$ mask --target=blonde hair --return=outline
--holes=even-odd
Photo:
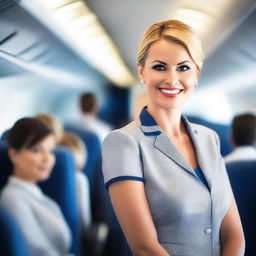
[[[61,123],[58,119],[51,115],[45,114],[39,114],[34,117],[34,118],[40,121],[45,125],[52,130],[56,139],[57,144],[59,144],[62,139],[63,135],[63,128]]]
[[[69,132],[64,132],[63,137],[60,143],[60,145],[67,147],[73,153],[75,161],[77,168],[77,170],[82,171],[85,165],[87,158],[87,151],[84,143],[80,137],[73,133]]]
[[[204,55],[203,52],[200,39],[196,32],[192,28],[186,24],[178,20],[168,20],[166,21],[162,21],[154,24],[149,27],[144,33],[140,42],[138,53],[138,64],[144,67],[145,63],[150,46],[155,42],[161,39],[170,40],[177,43],[182,45],[186,48],[192,59],[196,65],[199,72],[202,68]]]

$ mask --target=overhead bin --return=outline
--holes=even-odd
[[[93,79],[106,80],[104,77],[64,43],[46,27],[35,17],[23,7],[18,4],[23,1],[0,1],[0,58],[7,60],[9,62],[19,66],[23,69],[30,71],[57,81],[59,80],[61,83],[81,86],[89,78]]]

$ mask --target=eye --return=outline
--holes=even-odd
[[[177,70],[183,72],[184,72],[190,69],[190,67],[186,65],[183,65],[179,66]]]
[[[31,150],[31,152],[35,153],[39,153],[43,150],[39,147],[33,147],[29,150]]]
[[[158,71],[165,71],[166,69],[167,68],[163,65],[159,64],[155,65],[151,68]]]

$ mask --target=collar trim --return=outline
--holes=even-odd
[[[142,110],[139,117],[141,124],[141,128],[144,134],[144,135],[149,136],[153,136],[161,134],[161,129],[157,124],[153,117],[148,113],[146,105]]]
[[[141,124],[141,128],[145,136],[153,136],[160,135],[162,132],[161,128],[159,127],[153,117],[149,114],[147,110],[147,106],[144,106],[142,110],[139,117]],[[192,128],[189,121],[188,120],[183,114],[182,116],[182,121],[183,121],[185,125],[187,130],[190,132],[192,132],[192,130],[195,134],[199,134],[197,130]]]

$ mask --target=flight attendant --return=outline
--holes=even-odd
[[[175,20],[170,20],[153,24],[143,35],[139,48],[138,57],[138,68],[139,78],[145,86],[148,98],[148,105],[142,109],[139,118],[122,128],[112,132],[105,138],[103,146],[103,170],[106,185],[109,191],[116,214],[131,249],[136,256],[175,256],[179,255],[188,256],[242,256],[244,252],[244,238],[241,224],[237,208],[219,149],[219,140],[215,132],[203,126],[190,123],[182,113],[182,108],[193,92],[197,84],[203,62],[203,54],[199,38],[191,28],[183,22]]]

